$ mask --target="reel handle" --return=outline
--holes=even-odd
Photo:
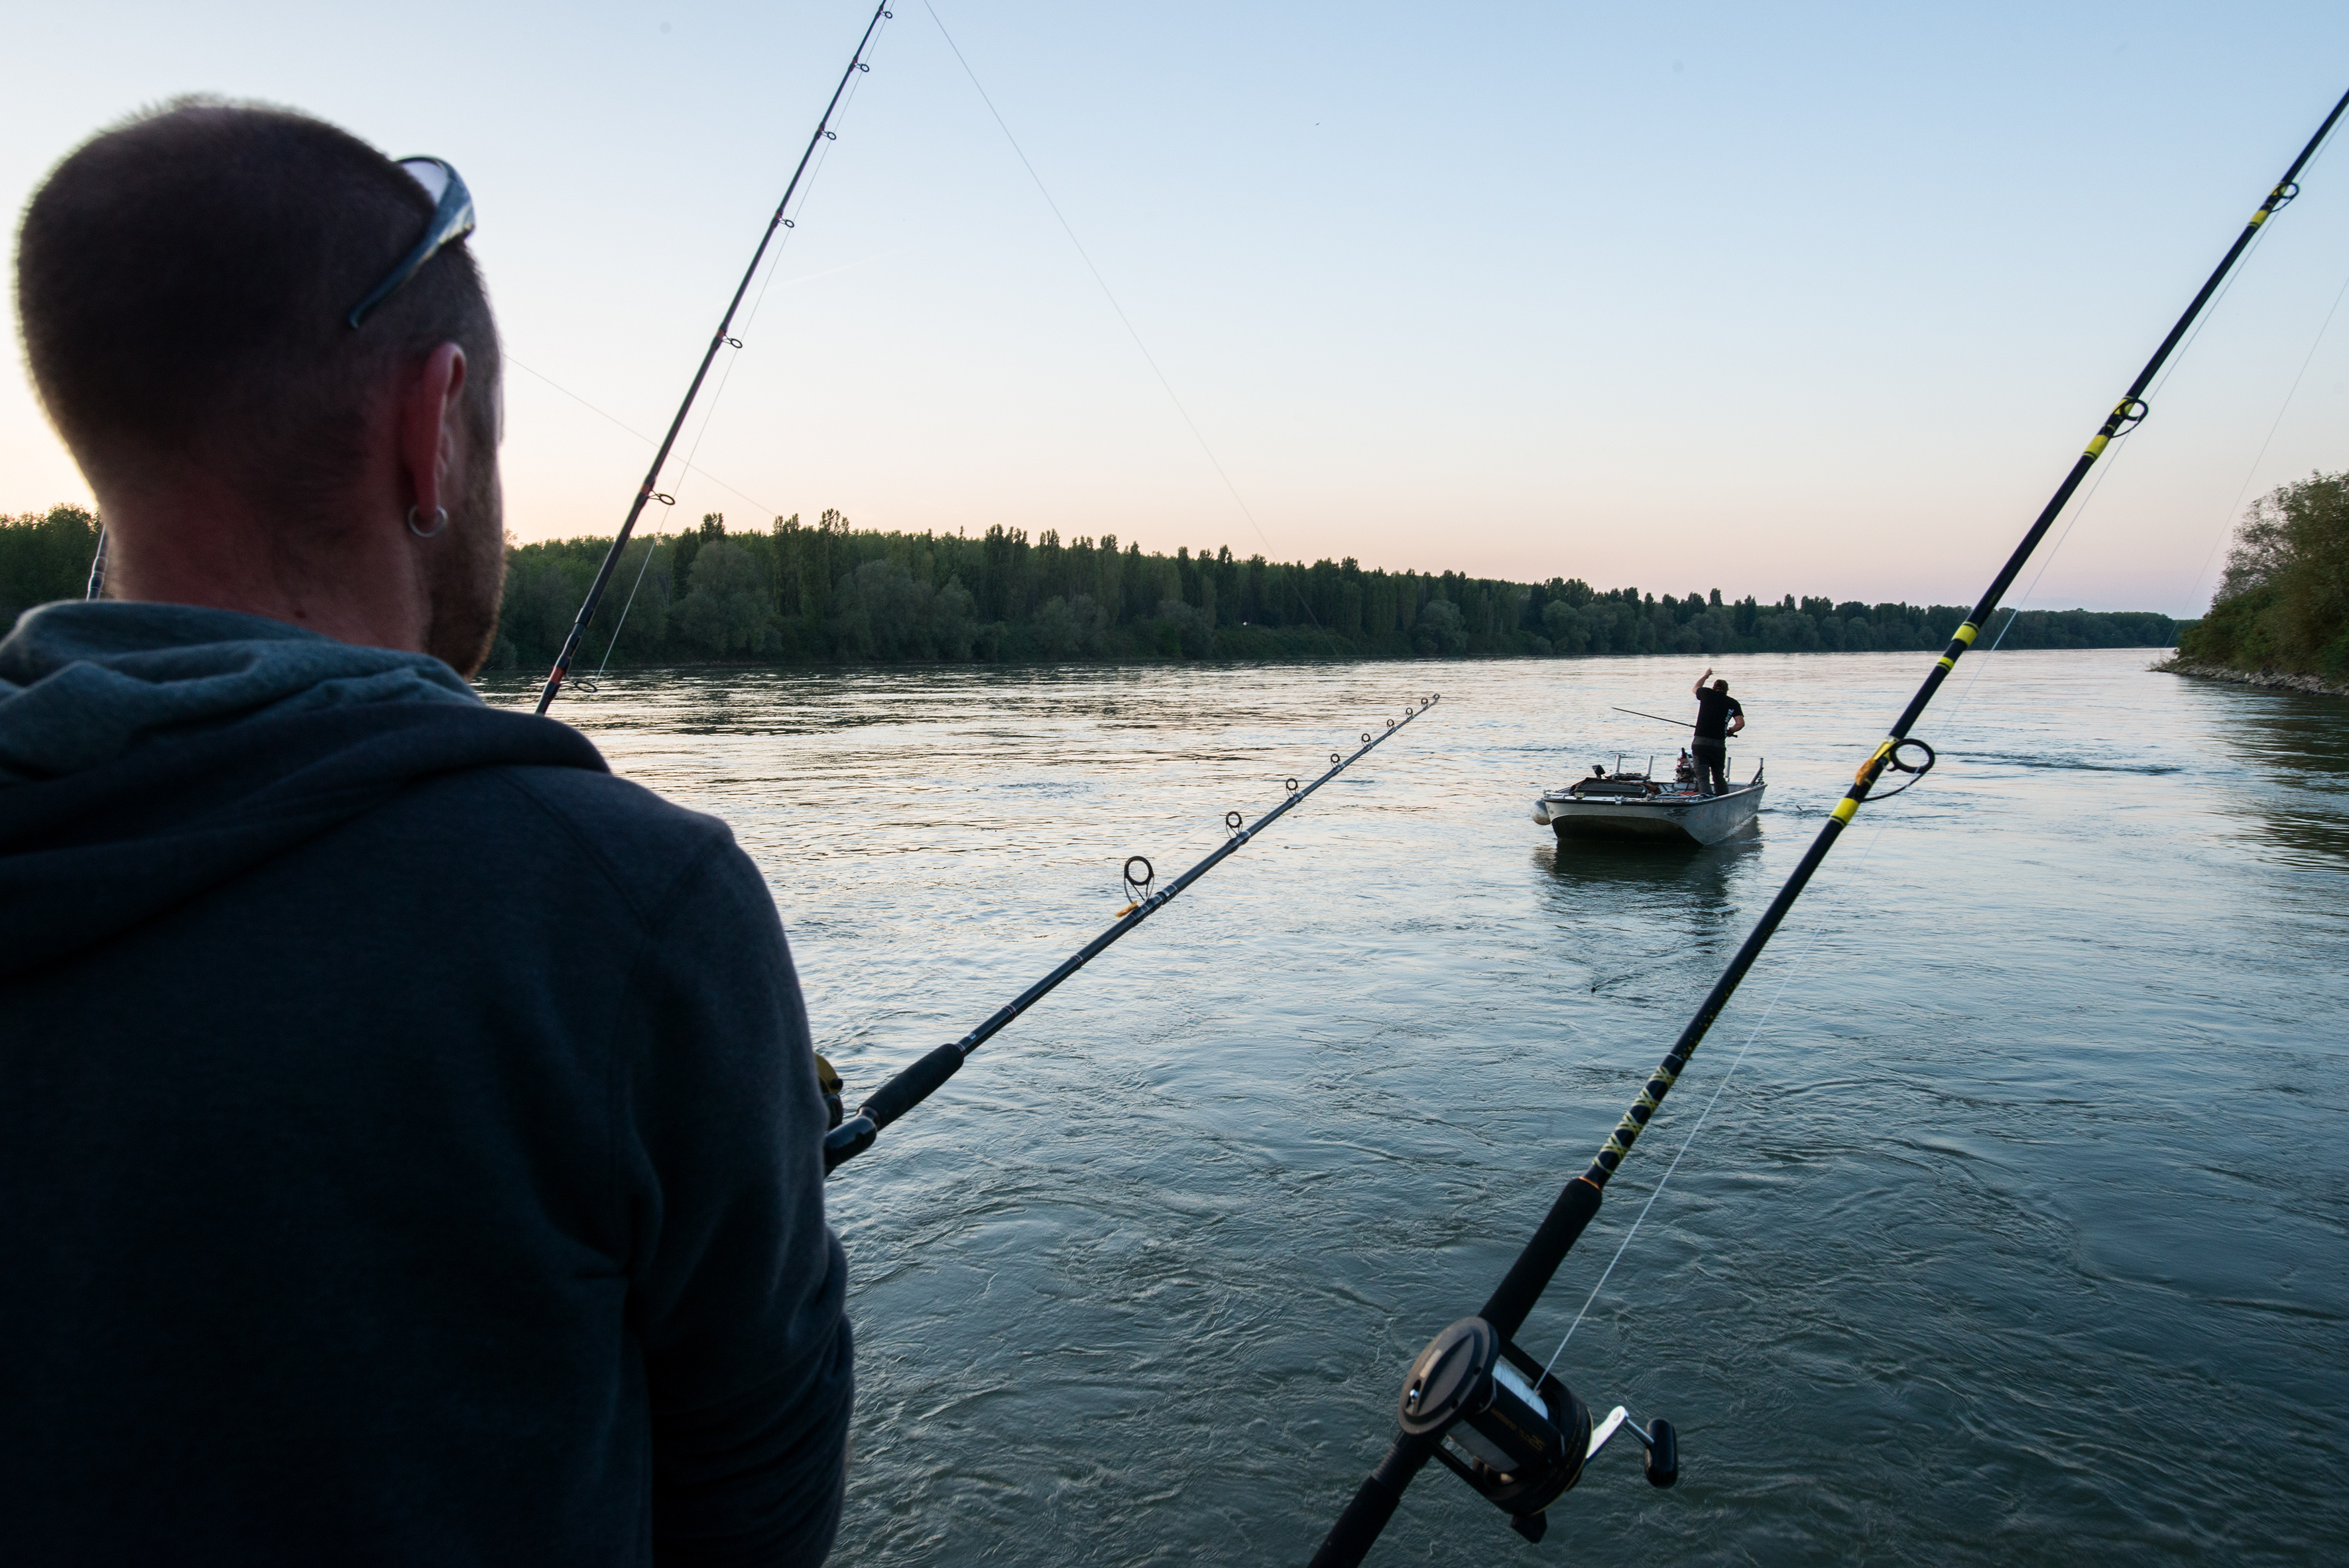
[[[1646,1479],[1652,1487],[1662,1490],[1673,1486],[1678,1479],[1677,1434],[1669,1421],[1659,1418],[1652,1421],[1648,1431],[1641,1435],[1647,1446],[1644,1466]]]

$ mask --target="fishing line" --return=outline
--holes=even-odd
[[[1146,857],[1130,856],[1123,867],[1123,882],[1133,900],[1100,934],[962,1037],[928,1053],[883,1083],[851,1117],[845,1117],[835,1074],[830,1088],[834,1125],[823,1142],[826,1174],[872,1146],[880,1131],[928,1098],[960,1068],[967,1057],[1107,949],[1251,841],[1265,830],[1404,728],[1441,699],[1433,694],[1405,707],[1402,719],[1387,718],[1382,727],[1365,727],[1357,751],[1331,751],[1327,770],[1301,783],[1298,777],[1286,778],[1284,799],[1251,823],[1237,810],[1226,814],[1226,840],[1162,890],[1153,891],[1156,873]],[[819,1059],[819,1078],[831,1074],[830,1065]]]
[[[2142,427],[2141,421],[2122,430],[2112,442],[2110,462],[2096,469],[2077,506],[2071,509],[2061,531],[2022,593],[2007,603],[2008,614],[1985,653],[1995,652],[2018,618],[2023,606],[2035,596],[2036,589],[2079,521],[2085,516],[2106,480],[2117,469],[2128,449],[2130,438]],[[2262,225],[2243,254],[2240,267],[2230,273],[2205,312],[2196,322],[2146,396],[2147,404],[2160,396],[2251,264],[2270,232]],[[1987,661],[1974,669],[1960,698],[1960,707],[1987,670]]]
[[[2077,506],[2071,509],[2061,531],[2022,593],[2001,604],[2008,613],[1984,653],[1995,652],[2019,618],[2023,605],[2034,596],[2039,583],[2082,519],[2086,515],[2105,481],[2117,469],[2129,449],[2129,437],[2135,433],[2135,427],[2116,437],[2112,444],[2110,461],[2095,472]],[[1988,670],[1987,660],[1974,668],[1962,692],[1967,695]]]
[[[1547,1376],[1581,1323],[1724,1092],[1795,978],[1803,971],[1826,927],[1814,926],[1806,944],[1772,996],[1680,1148],[1671,1160],[1544,1368]],[[1974,689],[1989,668],[1987,655],[1996,652],[2020,615],[2011,612],[1947,713],[1951,727],[1964,714]],[[2104,478],[2117,467],[2127,443],[2126,436],[2114,443],[2113,465],[2099,474],[2074,514],[2072,523],[2086,513]],[[1878,817],[1871,835],[1853,865],[1855,875],[1865,869],[1892,819]],[[2039,569],[2041,576],[2059,552],[2071,530],[2069,523]]]
[[[2299,368],[2271,425],[2222,521],[2219,534],[2202,562],[2180,605],[2190,610],[2213,560],[2233,529],[2243,502],[2277,431],[2281,427],[2344,297],[2349,297],[2349,274],[2344,274],[2343,284]]]
[[[1047,187],[929,0],[922,1],[940,33],[1102,294],[1240,511],[1268,551],[1278,551],[1132,321]],[[1301,583],[1295,586],[1296,596],[1318,632],[1335,645],[1331,633],[1321,625]]]
[[[794,226],[777,251],[757,294],[752,300],[750,313],[745,321],[745,332],[754,325],[766,294],[779,273],[781,258],[796,232]],[[809,173],[799,210],[801,215],[804,215],[828,162],[834,143],[828,137]],[[860,93],[865,73],[860,72],[852,81],[849,92],[839,111],[840,120],[844,121],[856,96]],[[877,57],[877,37],[871,54]],[[885,12],[885,22],[895,14]]]
[[[2342,294],[2349,294],[2349,277],[2344,277],[2343,290],[2336,296],[2284,398],[2277,415],[2234,500],[2221,523],[2212,546],[2207,551],[2180,607],[2190,609],[2211,562],[2231,531],[2244,497],[2257,473],[2258,467],[2282,423],[2342,301]],[[2312,163],[2312,170],[2333,149],[2329,140]]]
[[[2112,442],[2110,462],[2098,468],[2076,507],[2072,508],[2062,530],[2023,590],[2002,606],[2009,612],[1984,654],[1996,652],[2018,619],[2023,606],[2034,597],[2038,584],[2054,562],[2072,532],[2089,511],[2104,483],[2116,471],[2127,453],[2131,438],[2142,428],[2141,423],[2122,430]],[[2205,313],[2197,322],[2146,396],[2148,404],[2165,389],[2168,380],[2174,377],[2237,283],[2247,272],[2269,232],[2263,224],[2244,253],[2240,267],[2230,273]],[[1975,685],[1989,672],[1987,660],[1974,668],[1951,713],[1953,718],[1961,711]],[[2326,328],[2322,326],[2302,366],[2302,376],[2313,356]],[[2270,441],[2288,408],[2292,396],[2290,392],[2269,433]],[[2315,160],[2312,160],[2312,168],[2331,147],[2329,140]],[[2349,277],[2344,277],[2343,294],[2349,294]],[[2333,308],[2337,311],[2342,296],[2337,294]],[[2333,312],[2328,311],[2324,325],[2328,327]],[[2248,490],[2251,478],[2248,474],[2242,489]],[[2297,375],[2292,385],[2294,392],[2301,380]],[[2254,474],[2260,459],[2255,458],[2251,469]],[[2264,441],[2260,453],[2262,459],[2267,447]],[[2207,570],[2209,558],[2206,554],[2203,569]],[[2240,492],[2235,504],[2240,505]]]
[[[1995,652],[2012,627],[2077,523],[2085,516],[2106,480],[2118,468],[2130,438],[2141,427],[2141,421],[2121,430],[2113,440],[2111,463],[2096,470],[2077,507],[2072,509],[2062,531],[2022,593],[2008,605],[2009,614],[1986,652]],[[2243,253],[2240,266],[2230,273],[2144,397],[2147,405],[2159,397],[2217,315],[2266,240],[2269,231],[2262,224]],[[1964,689],[1968,694],[1987,670],[1987,665],[1976,668]],[[2331,149],[2328,142],[2310,166]]]
[[[2297,181],[2349,108],[2344,92],[2241,228],[2223,256],[2077,456],[1878,746],[1860,764],[1848,789],[1584,1172],[1566,1182],[1500,1282],[1478,1310],[1438,1334],[1413,1362],[1397,1409],[1397,1432],[1381,1459],[1356,1491],[1312,1558],[1313,1568],[1351,1568],[1361,1562],[1401,1504],[1405,1490],[1431,1460],[1439,1460],[1509,1516],[1513,1528],[1531,1542],[1543,1538],[1548,1507],[1580,1479],[1586,1460],[1625,1425],[1620,1408],[1599,1423],[1572,1390],[1543,1370],[1513,1340],[1603,1203],[1605,1191],[1860,808],[1895,769],[1920,777],[1934,765],[1933,748],[1913,733],[1929,707],[2065,511],[2107,449],[2151,411],[2146,394],[2159,381],[2269,222],[2301,192]],[[1677,1436],[1660,1419],[1634,1431],[1644,1448],[1649,1483],[1670,1487],[1678,1478]],[[1904,749],[1921,754],[1914,767],[1902,760]]]
[[[1816,925],[1544,1367],[1543,1374],[1547,1376],[1596,1300],[1740,1068],[1794,979],[1802,973],[1826,928]],[[2118,468],[2135,427],[2113,441],[2110,462],[2099,469],[2020,599],[2027,602],[2081,518],[2089,511],[2105,480]],[[1995,653],[2019,618],[2020,609],[2012,608],[1946,715],[1951,726],[1965,711],[1972,692],[1989,667],[1987,655]],[[1879,817],[1853,866],[1855,874],[1865,869],[1891,819]]]
[[[586,693],[592,694],[597,690],[608,666],[608,661],[649,567],[650,561],[663,541],[657,535],[649,544],[627,598],[614,628],[600,663],[594,676],[585,681],[579,683]]]
[[[1792,982],[1800,973],[1826,929],[1824,925],[1814,927],[1806,943],[1767,1004],[1679,1149],[1660,1179],[1541,1372],[1547,1377],[1609,1278],[1724,1092],[1744,1061]],[[1854,865],[1855,872],[1864,868],[1889,821],[1878,821],[1877,831]]]
[[[2328,311],[2324,325],[2321,326],[2309,352],[2285,397],[2283,403],[2227,516],[2222,521],[2217,539],[2206,554],[2191,583],[2182,607],[2189,607],[2220,547],[2223,544],[2231,529],[2235,514],[2257,471],[2257,468],[2288,409],[2309,364],[2312,360],[2340,303],[2340,297],[2337,294],[2333,309]],[[2178,360],[2167,368],[2148,397],[2157,396],[2166,387],[2167,382],[2224,301],[2243,272],[2247,272],[2251,259],[2268,236],[2263,225],[2245,255],[2242,268],[2229,278],[2212,303],[2209,315],[2196,325],[2193,332],[2180,347]],[[2308,162],[2307,171],[2312,173],[2333,147],[2328,138]],[[2344,278],[2344,292],[2349,292],[2349,278]]]
[[[2217,312],[2243,272],[2248,271],[2251,260],[2266,240],[2268,232],[2263,225],[2244,255],[2242,267],[2230,276],[2214,299],[2205,318],[2197,323],[2193,333],[2180,347],[2178,357],[2181,362],[2187,350]],[[2302,172],[2312,174],[2333,148],[2328,135],[2306,163]],[[2159,392],[2178,366],[2174,361],[2165,371],[2148,397]]]
[[[796,231],[795,220],[786,219],[784,238],[777,244],[742,327],[743,338],[728,338],[733,349],[705,408],[704,417],[682,466],[684,471],[715,479],[698,467],[696,458],[730,380],[731,371],[740,363],[742,344],[752,330],[765,295],[780,272],[781,263]],[[595,676],[581,685],[590,694],[597,689],[658,542],[647,550],[627,600],[613,629]],[[827,131],[815,160],[808,172],[798,211],[803,217],[826,166],[834,138]],[[852,76],[850,88],[832,122],[844,123],[866,73],[863,69]],[[771,516],[780,518],[781,513],[765,506],[731,486],[716,481]],[[877,53],[877,33],[874,45],[865,51],[867,64]],[[894,15],[885,9],[882,15],[885,21]]]
[[[698,433],[681,466],[681,471],[698,474],[748,501],[762,512],[778,518],[781,514],[697,465],[698,453],[740,358],[740,348],[730,356],[707,405]],[[647,550],[623,609],[613,628],[595,675],[581,685],[591,695],[600,684],[658,543]],[[796,226],[794,221],[785,221],[786,234],[775,247],[773,260],[766,265],[763,279],[743,324],[746,336],[753,326],[764,297],[778,273]],[[649,445],[652,440],[539,371],[507,354],[506,359]],[[798,211],[803,216],[827,162],[833,139],[828,136],[808,174]],[[866,72],[857,72],[835,118],[843,124]],[[877,55],[877,43],[867,54]]]
[[[695,460],[730,384],[732,371],[740,363],[744,346],[792,241],[796,237],[796,218],[787,218],[783,223],[784,232],[764,267],[761,280],[742,324],[740,335],[726,338],[733,351],[727,357],[719,380],[704,407],[703,416],[683,464],[686,470],[695,471]],[[807,172],[796,212],[803,217],[817,188],[837,137],[828,129],[818,142],[817,153]],[[861,69],[851,74],[848,90],[826,125],[844,123],[867,72]],[[886,26],[877,29],[864,54],[866,66],[877,54],[878,41]],[[885,9],[881,15],[885,24],[894,14]],[[781,517],[781,511],[769,511],[769,516]]]
[[[1758,1038],[1794,979],[1803,972],[1826,927],[1813,927],[1804,945],[1662,1174],[1543,1370],[1547,1377],[1597,1299],[1655,1203]],[[2105,480],[2120,466],[2134,428],[2113,442],[2110,463],[2098,470],[2020,599],[2027,602],[2081,518],[2088,512]],[[1995,653],[2018,620],[2020,610],[2012,608],[1947,713],[1946,723],[1951,729],[1966,711],[1972,693],[1990,667],[1987,655]],[[1852,868],[1856,875],[1865,868],[1892,820],[1879,816]]]
[[[728,357],[717,387],[713,390],[699,428],[685,463],[690,469],[735,368],[742,358],[742,346],[753,328],[765,296],[780,271],[781,260],[796,232],[795,220],[785,220],[786,233],[774,251],[741,328],[742,336],[728,339],[734,350]],[[828,160],[835,138],[827,130],[809,170],[797,211],[804,217]],[[867,72],[861,70],[852,75],[849,89],[831,123],[844,123]],[[866,63],[877,56],[879,35],[885,32],[885,26],[876,32],[874,42],[865,51]],[[882,14],[885,24],[894,14],[885,9]]]
[[[731,335],[735,317],[777,238],[778,231],[792,227],[790,207],[824,142],[837,139],[831,125],[856,77],[870,71],[864,57],[888,12],[889,0],[879,0],[814,129],[731,296],[621,526],[605,554],[540,693],[534,711],[543,717],[558,695],[622,554],[647,505],[656,500],[673,507],[675,498],[659,493],[655,486],[721,347],[740,346]]]
[[[1733,1080],[1795,978],[1803,972],[1826,929],[1824,924],[1811,928],[1808,938],[1772,995],[1688,1134],[1653,1189],[1542,1371],[1547,1376],[1598,1297],[1732,1080]],[[1874,830],[1852,866],[1855,876],[1863,872],[1893,819],[1875,818]],[[1948,712],[1952,723],[1965,712],[1972,692],[1988,668],[1987,661],[1977,665]],[[2011,614],[1985,654],[1995,652],[2017,617]],[[2078,510],[2084,513],[2094,498],[2094,485]],[[2124,442],[2116,442],[2116,467],[2119,449]]]
[[[655,438],[647,436],[513,356],[510,349],[501,346],[501,356],[503,361],[524,370],[551,387],[648,446],[657,445]],[[706,469],[688,464],[691,469],[707,480],[764,511],[769,511],[764,504]]]
[[[2037,585],[2054,562],[2069,535],[2088,511],[2106,480],[2120,466],[2130,438],[2142,426],[2132,426],[2114,440],[2110,465],[2100,469],[2027,586],[2013,603],[2006,620],[1985,653],[1995,653],[2019,617],[2021,607],[2035,595]],[[2224,543],[2235,515],[2314,357],[2344,296],[2349,296],[2349,274],[2344,279],[2318,330],[2233,502],[2217,541],[2207,553],[2193,583],[2197,588],[2220,546]],[[2268,232],[2263,226],[2237,270],[2214,299],[2209,315],[2199,320],[2147,397],[2149,401],[2165,388],[2227,295],[2250,266]],[[1987,661],[1974,669],[1951,712],[1952,718],[1961,711],[1975,685],[1989,672]],[[2323,151],[2331,151],[2329,140]]]

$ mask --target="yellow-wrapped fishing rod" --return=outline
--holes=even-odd
[[[1348,1568],[1360,1563],[1394,1511],[1409,1481],[1434,1457],[1506,1511],[1521,1535],[1539,1540],[1548,1504],[1578,1480],[1583,1465],[1616,1429],[1621,1412],[1596,1429],[1582,1400],[1512,1341],[1572,1245],[1599,1209],[1604,1189],[1823,861],[1888,770],[1920,775],[1933,765],[1933,750],[1909,732],[2111,440],[2146,418],[2145,394],[2269,219],[2300,193],[2296,180],[2349,107],[2346,92],[2252,214],[2191,303],[2103,422],[1887,734],[1857,768],[1853,782],[1775,897],[1584,1173],[1567,1183],[1532,1238],[1476,1316],[1456,1322],[1426,1346],[1410,1370],[1399,1406],[1399,1430],[1388,1452],[1360,1488],[1312,1560],[1313,1568]],[[1648,1474],[1652,1484],[1670,1485],[1677,1474],[1676,1440],[1666,1422],[1631,1429],[1649,1449]]]

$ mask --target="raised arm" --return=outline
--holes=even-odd
[[[1713,674],[1713,669],[1709,665],[1692,688],[1692,694],[1701,696],[1704,688],[1706,681],[1710,679]]]

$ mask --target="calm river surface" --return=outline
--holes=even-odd
[[[1915,654],[1745,657],[1723,667],[1751,717],[1732,770],[1768,759],[1769,804],[1751,838],[1692,854],[1564,851],[1528,818],[1533,794],[1619,752],[1671,751],[1671,732],[1609,706],[1680,713],[1702,661],[1643,659],[1261,667],[667,674],[621,679],[563,707],[626,775],[728,820],[766,872],[792,937],[819,1041],[857,1090],[977,1022],[1112,919],[1130,852],[1174,875],[1327,756],[1429,690],[1444,700],[1017,1023],[830,1187],[851,1262],[861,1382],[848,1512],[834,1561],[844,1564],[1302,1563],[1388,1439],[1403,1368],[1425,1339],[1482,1302],[1563,1181],[1580,1171],[1930,661]],[[1679,1489],[1653,1492],[1620,1440],[1557,1507],[1540,1549],[1444,1471],[1422,1474],[1373,1563],[2314,1563],[2349,1555],[2349,704],[2151,675],[2141,650],[1970,658],[1921,728],[1943,762],[1917,790],[1864,813],[1699,1055],[1521,1338],[1548,1355],[1743,1047],[1752,1048],[1557,1365],[1591,1404],[1673,1418],[1684,1449]]]

